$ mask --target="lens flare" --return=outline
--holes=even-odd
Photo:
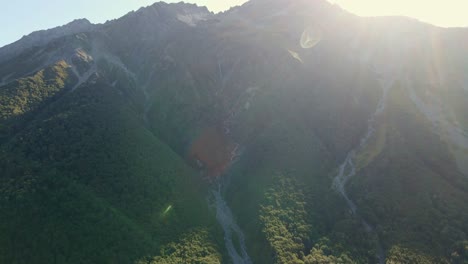
[[[289,54],[295,59],[302,63],[303,63],[303,61],[299,54],[296,52],[288,49]]]
[[[168,214],[171,210],[173,208],[172,205],[169,205],[165,210],[162,215],[164,216]]]
[[[315,26],[316,27],[310,27],[305,29],[301,36],[300,43],[301,47],[305,49],[309,49],[314,47],[321,42],[323,35],[322,31],[319,27]]]

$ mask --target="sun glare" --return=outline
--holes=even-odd
[[[468,26],[468,20],[466,14],[466,10],[468,10],[468,1],[460,0],[447,0],[443,1],[439,0],[432,0],[430,1],[424,0],[342,0],[329,0],[331,3],[335,3],[347,10],[361,16],[406,16],[439,26],[446,27],[455,27]]]

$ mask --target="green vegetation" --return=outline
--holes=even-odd
[[[421,253],[412,251],[408,249],[402,248],[398,246],[394,246],[389,250],[386,260],[386,264],[407,264],[414,263],[423,264],[448,263],[447,261],[428,256]]]
[[[353,261],[345,254],[342,254],[338,257],[328,254],[325,252],[330,252],[329,247],[325,245],[320,244],[316,244],[311,250],[309,254],[304,257],[304,264],[322,264],[329,263],[344,264],[348,264],[357,263]]]
[[[458,264],[467,264],[468,262],[468,241],[461,241],[456,244],[455,247],[450,256],[451,263]]]
[[[30,77],[20,79],[0,89],[0,120],[5,120],[9,118],[21,115],[36,109],[42,104],[44,104],[73,81],[73,78],[69,78],[69,67],[65,61],[59,61],[58,63],[43,70],[39,71]]]
[[[468,198],[466,194],[468,183],[463,175],[457,170],[457,165],[447,146],[431,129],[431,125],[412,103],[407,93],[399,83],[390,92],[388,100],[388,110],[379,122],[386,127],[386,134],[377,133],[376,138],[385,137],[385,146],[369,163],[358,172],[358,176],[348,186],[354,200],[358,201],[358,206],[366,219],[373,225],[378,227],[378,232],[385,247],[391,251],[394,245],[399,245],[395,250],[395,256],[404,256],[412,252],[419,252],[416,256],[438,257],[449,260],[452,247],[461,241],[466,240],[468,213]],[[398,164],[398,166],[389,166],[389,164]],[[362,193],[363,188],[368,191]]]
[[[185,162],[166,145],[153,136],[144,126],[138,110],[116,90],[98,77],[93,82],[65,95],[58,101],[40,109],[32,110],[28,113],[34,113],[34,119],[2,145],[0,151],[0,169],[2,173],[0,180],[0,207],[3,213],[0,219],[0,262],[9,263],[131,263],[143,256],[156,254],[162,245],[169,243],[189,230],[198,227],[207,228],[214,238],[221,234],[216,227],[213,212],[209,211],[206,199],[206,188],[197,175]],[[172,208],[164,214],[170,204]]]
[[[275,180],[274,187],[268,190],[265,196],[265,204],[261,206],[260,217],[263,227],[263,231],[268,242],[273,249],[275,254],[274,261],[279,264],[285,264],[294,263],[299,264],[303,263],[307,264],[324,263],[354,263],[346,254],[342,254],[338,257],[331,254],[331,249],[325,244],[329,241],[325,238],[320,240],[310,251],[310,253],[306,254],[305,245],[310,243],[309,239],[311,228],[307,223],[307,214],[305,208],[304,196],[301,189],[293,179],[282,176],[278,176]]]
[[[150,251],[153,245],[149,236],[128,217],[84,186],[67,179],[66,173],[48,172],[34,174],[37,178],[12,179],[7,182],[2,179],[0,188],[3,195],[0,201],[0,207],[2,211],[0,228],[2,235],[0,242],[0,262],[5,263],[121,263],[131,263],[136,257]]]
[[[263,231],[270,245],[273,249],[276,255],[275,259],[276,263],[299,263],[302,258],[301,254],[304,255],[304,244],[308,237],[310,231],[310,227],[305,221],[307,215],[305,210],[303,194],[298,190],[298,186],[294,185],[289,178],[277,178],[275,188],[268,191],[265,195],[265,204],[261,206],[260,215],[260,219],[263,224]]]
[[[375,135],[372,139],[367,145],[366,148],[362,149],[358,154],[356,158],[357,169],[365,168],[370,163],[382,152],[386,144],[386,140],[387,128],[385,124],[382,124],[377,130]]]
[[[171,243],[165,246],[161,250],[161,255],[147,260],[141,260],[135,264],[176,264],[180,263],[195,264],[220,264],[222,259],[215,245],[211,243],[207,230],[198,230],[185,235],[178,243]]]
[[[365,126],[365,116],[350,116],[348,120],[354,120],[354,124],[349,123],[345,117],[336,117],[338,112],[345,116],[352,112],[363,111],[364,106],[353,105],[349,100],[343,100],[341,104],[327,101],[332,97],[338,100],[345,99],[340,97],[336,98],[338,91],[334,90],[336,86],[331,84],[327,89],[301,86],[296,80],[309,78],[304,72],[290,65],[284,65],[284,72],[258,81],[263,84],[252,90],[255,95],[250,101],[250,107],[241,111],[237,117],[233,131],[248,148],[232,170],[231,185],[228,195],[229,201],[246,235],[247,245],[254,263],[272,263],[277,253],[269,241],[273,237],[262,231],[264,226],[258,217],[262,205],[265,205],[265,195],[279,179],[274,176],[281,172],[288,178],[294,178],[295,185],[300,186],[303,199],[305,215],[302,219],[311,229],[304,235],[304,241],[287,239],[282,242],[287,250],[281,253],[291,259],[298,258],[304,262],[307,255],[333,258],[334,256],[349,255],[357,263],[376,262],[375,238],[369,236],[358,221],[348,214],[346,205],[341,197],[331,188],[332,184],[331,179],[336,173],[338,155],[346,150],[350,138],[359,136],[359,126]],[[316,247],[315,254],[309,255],[314,244]],[[319,241],[329,241],[321,247]],[[302,254],[293,248],[303,248]],[[284,231],[280,224],[274,228]],[[323,247],[323,255],[318,254]],[[314,110],[309,110],[312,105]]]
[[[412,102],[405,83],[398,84],[389,91],[385,110],[376,118],[375,131],[365,148],[356,153],[356,174],[345,186],[349,196],[357,205],[358,216],[352,214],[344,199],[331,187],[339,165],[367,132],[368,121],[382,95],[378,73],[397,52],[398,42],[382,41],[387,39],[410,40],[405,46],[411,49],[400,70],[421,96],[434,92],[447,107],[450,122],[467,128],[467,98],[461,95],[465,68],[464,56],[438,54],[447,76],[434,74],[434,61],[425,53],[433,51],[430,29],[418,31],[427,25],[410,27],[402,32],[373,24],[374,19],[358,20],[341,12],[326,19],[315,9],[301,8],[307,0],[290,6],[295,15],[270,16],[278,6],[247,5],[234,10],[246,18],[240,23],[235,19],[223,20],[223,14],[192,27],[180,24],[171,5],[157,4],[101,26],[99,30],[58,39],[42,47],[35,47],[0,65],[0,78],[9,81],[0,88],[0,263],[16,264],[83,263],[229,263],[221,228],[209,203],[212,187],[203,178],[212,170],[223,176],[223,195],[244,235],[248,253],[255,264],[288,263],[377,263],[377,244],[382,245],[389,263],[468,263],[468,181],[461,168],[467,150],[449,145],[434,132],[433,126]],[[324,20],[324,39],[312,49],[300,49],[298,41],[305,27]],[[72,69],[82,73],[92,69],[98,71],[76,89],[70,91],[78,81]],[[362,218],[373,227],[372,233],[362,225]],[[252,24],[260,13],[262,27]],[[239,248],[241,238],[235,235],[232,242]]]

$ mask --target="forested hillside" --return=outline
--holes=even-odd
[[[157,3],[103,24],[94,25],[81,21],[36,34],[0,49],[0,263],[149,263],[452,263],[468,263],[468,82],[466,75],[468,63],[468,29],[443,29],[402,17],[364,18],[355,16],[323,0],[254,0],[218,15],[195,5]]]

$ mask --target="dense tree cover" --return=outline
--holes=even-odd
[[[11,179],[6,184],[3,178],[1,184],[2,195],[0,202],[2,213],[0,219],[0,228],[2,235],[0,242],[0,262],[6,263],[131,263],[137,256],[142,255],[151,250],[154,245],[149,236],[128,217],[84,186],[68,179],[69,175],[63,172],[49,171],[27,176],[22,179]]]
[[[321,263],[354,263],[345,253],[337,257],[331,254],[329,249],[326,244],[328,242],[326,238],[320,240],[313,247],[310,252],[306,253],[306,245],[310,243],[310,234],[311,228],[307,221],[307,213],[305,209],[305,198],[300,187],[294,179],[281,176],[276,176],[274,186],[265,193],[265,202],[261,207],[259,215],[260,220],[263,224],[263,231],[268,242],[273,249],[275,254],[274,261],[279,264],[300,263],[310,264]]]
[[[54,65],[41,70],[30,77],[19,79],[7,85],[0,90],[0,120],[4,120],[12,117],[21,115],[34,110],[51,98],[75,80],[73,76],[69,76],[70,72],[69,67],[65,61],[59,61]]]
[[[468,241],[463,241],[456,244],[454,249],[451,254],[450,259],[452,263],[459,264],[467,264],[468,262]]]
[[[468,187],[468,182],[465,176],[460,174],[449,147],[431,129],[431,125],[417,109],[402,86],[398,82],[390,92],[388,100],[388,109],[385,115],[381,116],[378,127],[379,132],[369,145],[366,151],[376,153],[366,166],[358,171],[358,175],[349,185],[349,189],[365,217],[372,224],[378,227],[378,231],[385,246],[391,251],[395,244],[407,249],[399,251],[402,255],[412,252],[420,252],[420,255],[437,256],[449,259],[453,248],[462,241],[467,240],[468,228],[467,222],[468,216],[468,198],[466,194]],[[397,190],[402,193],[397,196],[393,190]],[[398,166],[389,166],[389,164],[398,164]],[[384,148],[379,146],[382,141]],[[362,192],[363,188],[369,191]]]
[[[310,228],[304,243],[304,255],[308,255],[315,244],[319,241],[329,241],[325,244],[330,251],[324,250],[324,256],[339,256],[344,252],[358,263],[376,262],[375,238],[366,233],[359,220],[350,215],[343,200],[331,187],[331,178],[335,175],[336,165],[333,150],[325,144],[320,127],[315,126],[312,115],[321,116],[330,128],[338,126],[338,120],[328,113],[338,111],[334,109],[319,108],[320,113],[310,113],[305,106],[323,104],[301,87],[283,87],[283,79],[296,78],[298,73],[288,72],[288,74],[279,76],[273,80],[271,86],[260,87],[255,92],[255,96],[250,102],[250,107],[239,114],[237,123],[244,125],[235,126],[234,130],[242,139],[248,147],[233,170],[231,178],[231,187],[228,193],[229,199],[242,227],[246,232],[247,244],[251,251],[251,255],[255,263],[272,263],[272,256],[276,255],[264,232],[258,232],[263,229],[262,221],[255,221],[265,200],[265,195],[278,179],[275,175],[281,172],[289,178],[294,178],[297,186],[300,186],[303,197],[305,215],[304,220]],[[352,133],[346,130],[346,136]],[[338,148],[344,148],[335,142]]]
[[[27,113],[35,116],[0,146],[0,207],[2,211],[0,218],[0,263],[131,263],[145,255],[156,255],[161,247],[193,228],[204,227],[216,238],[220,234],[215,224],[215,219],[205,200],[205,187],[196,174],[180,157],[145,128],[139,112],[132,102],[127,101],[118,87],[113,87],[96,74],[88,83],[75,91],[63,94],[60,100],[40,108],[29,108]],[[31,94],[26,93],[23,101],[28,101]],[[164,214],[169,205],[172,209]]]
[[[136,264],[177,264],[181,263],[194,264],[220,264],[222,259],[221,255],[214,244],[210,242],[210,238],[208,232],[205,230],[197,230],[183,236],[183,237],[180,241],[171,243],[165,246],[161,250],[161,255],[145,260],[138,261]]]
[[[72,74],[69,65],[63,60],[39,70],[35,69],[31,76],[18,79],[7,84],[0,89],[0,143],[23,128],[24,124],[33,118],[37,110],[42,108],[56,99],[69,87],[76,82],[76,77]]]
[[[226,172],[226,199],[246,239],[247,250],[254,263],[377,263],[376,245],[379,239],[391,263],[431,262],[442,263],[447,259],[455,263],[466,263],[468,224],[467,180],[457,168],[457,149],[435,134],[432,126],[414,105],[403,86],[390,92],[385,111],[376,120],[376,132],[356,161],[358,171],[346,187],[361,216],[376,228],[367,233],[359,218],[350,213],[346,203],[332,187],[333,178],[347,153],[358,146],[381,96],[379,69],[393,59],[394,44],[410,40],[419,49],[410,55],[403,71],[422,94],[438,82],[427,83],[426,72],[416,82],[412,69],[423,72],[434,61],[414,57],[419,51],[433,48],[416,26],[402,32],[352,18],[342,13],[317,12],[306,4],[320,1],[299,1],[291,15],[271,16],[271,12],[279,12],[286,1],[277,6],[247,5],[234,11],[249,18],[240,23],[233,19],[209,19],[195,27],[189,27],[174,16],[179,12],[166,12],[158,4],[104,25],[96,32],[70,36],[31,50],[0,66],[0,76],[9,82],[0,89],[0,263],[132,263],[137,260],[148,262],[214,262],[227,261],[221,233],[206,199],[210,192],[186,155],[193,142],[206,128],[216,127],[239,146],[237,162]],[[466,101],[451,86],[460,83],[456,76],[463,76],[464,64],[448,67],[454,60],[443,52],[458,48],[440,49],[440,62],[444,61],[451,82],[438,91],[454,101],[453,120],[466,127]],[[313,49],[301,50],[297,42],[306,24],[323,20],[325,38]],[[72,64],[82,73],[91,69],[88,55],[94,58],[98,72],[74,92],[69,91],[77,79],[62,59]],[[386,37],[399,39],[387,47]],[[267,19],[258,27],[258,17]],[[213,144],[217,151],[224,144]]]
[[[349,256],[345,254],[341,254],[341,255],[337,257],[333,255],[327,254],[327,252],[328,246],[319,242],[313,247],[308,255],[304,256],[304,264],[324,264],[329,263],[346,264],[357,263],[352,260]]]
[[[439,264],[448,263],[448,261],[441,259],[439,259],[417,252],[398,246],[394,246],[389,250],[386,260],[386,264],[404,264],[409,263],[428,264],[441,263]]]
[[[310,230],[310,226],[305,222],[306,218],[306,212],[304,206],[304,198],[302,193],[298,190],[296,186],[292,184],[290,179],[284,178],[278,178],[275,188],[268,191],[265,195],[265,204],[261,206],[260,215],[260,219],[263,224],[263,231],[271,247],[273,248],[276,255],[276,263],[299,263],[301,258],[300,254],[304,255],[304,244],[308,237]]]

